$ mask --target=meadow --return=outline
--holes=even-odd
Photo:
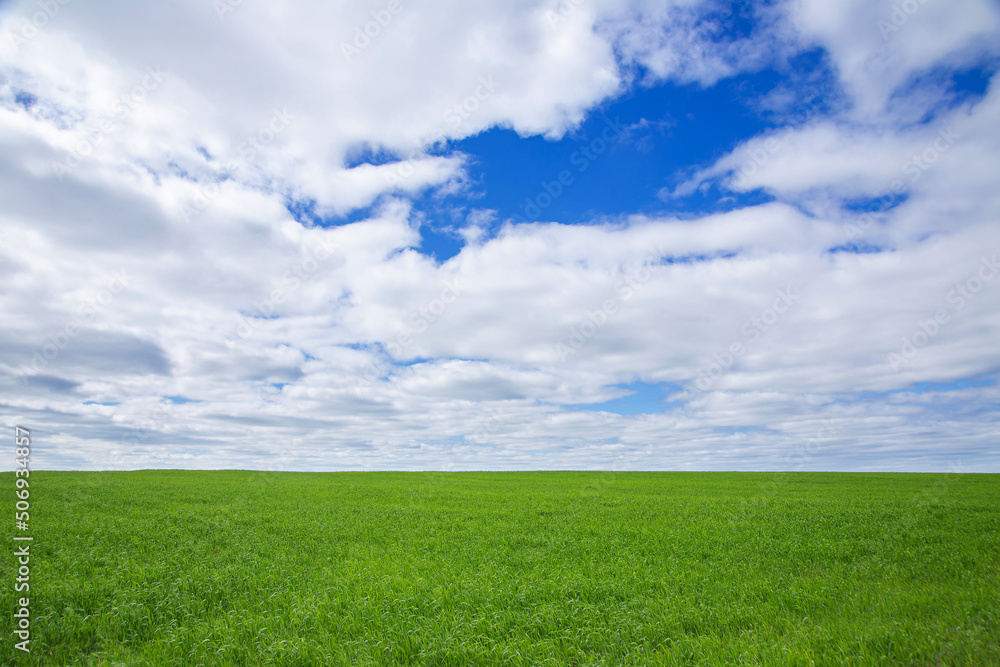
[[[264,473],[233,471],[41,472],[32,472],[31,654],[16,652],[9,632],[2,651],[3,665],[275,665],[1000,665],[1000,475],[942,474],[540,472],[526,473]],[[9,536],[2,557],[7,621],[12,630],[14,545]],[[4,472],[2,484],[13,490],[13,474]]]

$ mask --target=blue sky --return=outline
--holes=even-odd
[[[380,4],[337,3],[311,8],[183,1],[153,8],[122,2],[58,5],[35,27],[36,2],[0,4],[0,300],[7,315],[0,329],[0,412],[6,425],[33,428],[37,467],[80,469],[171,467],[309,470],[435,469],[874,470],[1000,471],[997,449],[1000,357],[1000,234],[994,175],[1000,172],[999,9],[987,0],[913,4],[907,13],[889,1],[662,2],[593,0],[402,4],[386,21]]]
[[[693,83],[637,86],[591,110],[580,125],[556,141],[538,136],[522,137],[508,128],[492,128],[472,137],[449,143],[446,150],[469,155],[469,188],[443,201],[432,193],[417,200],[415,208],[428,214],[418,249],[442,262],[458,253],[464,243],[456,231],[451,209],[469,204],[496,211],[498,221],[534,222],[556,220],[564,224],[585,224],[637,214],[693,217],[772,201],[767,192],[728,193],[715,188],[681,197],[664,196],[685,181],[694,167],[711,163],[759,133],[835,116],[847,102],[823,50],[809,50],[766,68],[726,79],[709,88]],[[925,77],[944,85],[939,103],[919,122],[926,123],[962,103],[974,103],[983,96],[998,64],[994,58],[985,57],[980,61],[939,68]],[[777,91],[793,96],[787,108],[776,114],[760,108],[760,99]],[[352,164],[388,162],[387,155],[368,155]],[[844,203],[862,209],[869,205],[867,201]],[[730,27],[719,38],[733,38],[736,31]],[[809,83],[789,88],[789,81]],[[568,172],[568,178],[561,184],[559,176]],[[358,219],[359,212],[343,219]]]

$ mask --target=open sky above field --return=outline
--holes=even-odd
[[[1000,7],[990,0],[795,0],[754,3],[623,0],[280,3],[251,0],[152,2],[0,1],[0,418],[32,430],[33,467],[59,469],[176,467],[311,470],[398,469],[604,469],[1000,471],[1000,85]]]

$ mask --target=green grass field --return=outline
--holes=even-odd
[[[727,665],[1000,665],[1000,475],[697,473],[283,473],[146,471],[100,473],[32,472],[31,654],[14,651],[11,633],[3,650],[4,664],[71,665]],[[3,559],[8,623],[12,630],[14,545],[9,536]],[[13,474],[1,477],[13,498]]]

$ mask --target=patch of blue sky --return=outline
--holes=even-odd
[[[975,104],[985,96],[991,79],[1000,67],[1000,59],[992,56],[985,56],[977,65],[960,68],[941,63],[916,75],[896,90],[890,99],[890,107],[905,108],[913,103],[914,98],[924,98],[933,99],[933,103],[925,109],[923,114],[916,120],[916,124],[928,124],[934,122],[942,115],[964,104]]]
[[[694,84],[667,84],[639,87],[594,109],[580,126],[555,142],[541,137],[522,137],[510,129],[495,128],[449,145],[468,156],[469,189],[448,198],[429,192],[414,203],[431,220],[440,220],[443,208],[472,206],[497,211],[495,228],[507,221],[524,222],[553,221],[565,224],[588,224],[635,214],[689,218],[766,203],[774,198],[762,191],[732,192],[713,182],[683,198],[668,195],[698,169],[712,163],[745,141],[775,127],[831,112],[840,96],[820,52],[812,52],[775,68],[734,77],[707,88]],[[789,69],[798,72],[798,78],[814,78],[821,82],[808,87],[808,96],[795,90],[775,108],[756,107],[759,91],[774,90],[787,79]],[[455,232],[453,220],[440,226],[428,222],[427,251],[440,259],[460,249],[462,242]]]
[[[420,242],[415,249],[441,263],[457,255],[466,243],[459,230],[468,222],[463,217],[474,208],[497,212],[488,236],[508,220],[522,223],[553,221],[565,224],[591,224],[639,214],[687,219],[766,203],[774,198],[764,191],[732,192],[717,182],[707,183],[687,196],[675,197],[671,193],[697,170],[722,157],[744,141],[776,128],[796,125],[836,113],[846,105],[825,51],[809,49],[755,72],[744,73],[708,86],[668,83],[636,87],[594,109],[580,125],[558,140],[521,136],[508,128],[493,128],[469,138],[433,147],[432,154],[465,154],[468,158],[468,186],[448,195],[430,189],[413,199],[414,217],[420,220]],[[946,87],[952,104],[982,96],[997,64],[991,61],[963,71],[935,70],[912,82],[900,94],[922,87]],[[314,201],[288,200],[286,207],[300,223],[323,226],[342,225],[368,218],[378,210],[381,200],[338,216],[319,216]],[[737,39],[753,31],[752,12],[740,2],[720,10],[718,40]],[[382,165],[400,160],[401,156],[366,143],[351,150],[345,166]],[[843,208],[852,212],[886,212],[904,203],[908,195],[889,193],[885,196],[845,201]],[[845,244],[828,252],[870,253],[885,250],[868,244]]]
[[[843,397],[835,402],[846,402],[865,401],[897,395],[914,394],[943,393],[992,386],[997,382],[992,378],[963,378],[950,381],[938,382],[917,382],[905,387],[878,392],[860,392],[849,397]]]
[[[884,252],[887,247],[861,242],[852,242],[828,249],[826,253],[833,254],[841,253],[858,254],[871,254]]]
[[[16,104],[28,111],[36,104],[38,100],[37,96],[27,91],[20,90],[15,93],[14,100]]]
[[[175,404],[185,404],[189,403],[202,402],[198,399],[192,399],[179,395],[166,395],[163,397]]]
[[[679,385],[664,382],[656,383],[638,382],[618,384],[616,388],[629,393],[625,396],[594,404],[579,404],[568,406],[575,409],[615,413],[622,415],[651,414],[658,413],[670,408],[683,406],[682,402],[672,401],[667,401],[666,397],[682,390]]]

